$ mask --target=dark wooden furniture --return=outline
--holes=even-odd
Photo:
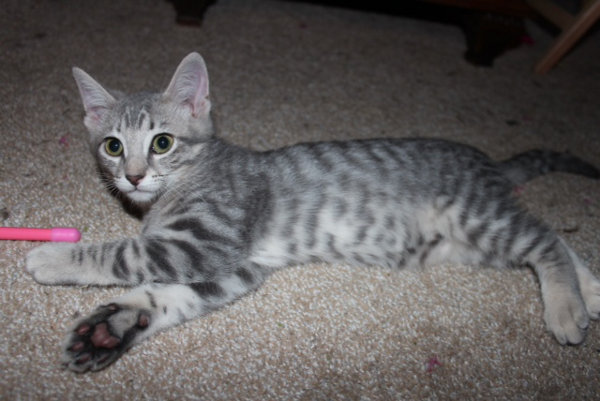
[[[395,1],[377,0],[365,1],[317,0],[288,0],[292,1],[302,1],[332,6],[350,8],[406,16],[455,24],[462,28],[466,37],[467,49],[464,55],[467,61],[473,64],[483,66],[492,66],[494,59],[507,50],[519,46],[525,35],[524,18],[533,15],[533,11],[524,0],[429,0]],[[200,24],[205,10],[217,0],[168,0],[173,3],[177,12],[177,22],[184,24]]]

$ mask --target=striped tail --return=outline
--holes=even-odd
[[[508,159],[498,163],[500,170],[516,185],[520,185],[536,177],[553,172],[563,172],[575,174],[597,179],[600,179],[600,170],[591,164],[579,158],[568,153],[564,153],[545,150],[531,150],[516,155]]]

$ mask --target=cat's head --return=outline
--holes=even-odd
[[[74,67],[73,72],[85,109],[84,123],[90,134],[90,146],[104,177],[112,189],[116,188],[121,194],[138,205],[146,206],[152,203],[175,183],[202,150],[203,144],[214,134],[210,117],[209,84],[205,63],[199,53],[191,53],[182,60],[166,90],[162,93],[142,93],[126,96],[114,96],[81,69]]]

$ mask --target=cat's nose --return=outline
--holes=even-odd
[[[133,185],[136,186],[143,180],[144,176],[145,175],[126,175],[126,179]]]

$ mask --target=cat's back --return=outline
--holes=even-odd
[[[335,191],[350,192],[355,189],[378,191],[401,191],[415,195],[430,195],[432,190],[442,187],[445,183],[457,181],[470,181],[480,178],[491,178],[500,182],[505,180],[497,168],[495,163],[479,150],[470,146],[440,139],[418,138],[385,138],[327,142],[302,143],[264,153],[276,191],[278,186],[287,191],[305,193],[312,188],[321,192]]]

